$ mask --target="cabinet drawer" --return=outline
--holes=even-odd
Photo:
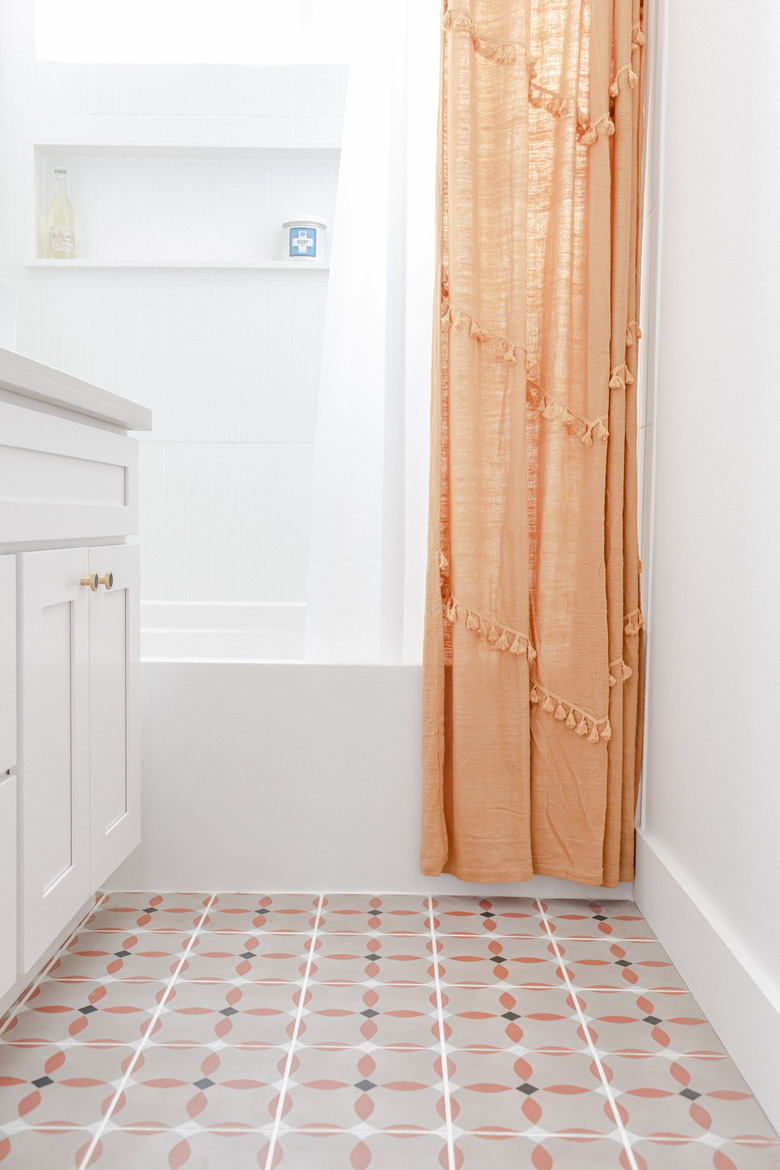
[[[138,441],[120,434],[0,401],[0,543],[129,535],[138,532]]]

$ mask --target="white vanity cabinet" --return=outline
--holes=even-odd
[[[0,1004],[38,965],[91,896],[137,844],[140,837],[139,723],[139,647],[138,442],[126,432],[151,426],[148,410],[21,357],[0,350],[0,879],[5,896],[0,902]]]

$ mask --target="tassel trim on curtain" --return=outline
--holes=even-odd
[[[527,401],[531,408],[547,420],[558,420],[586,446],[592,446],[594,428],[602,441],[609,437],[607,414],[592,420],[576,415],[568,405],[546,393],[534,378],[529,378],[526,391]],[[452,308],[446,298],[443,303],[442,328],[453,327],[461,332],[468,329],[471,336],[481,343],[486,343],[492,346],[497,358],[508,365],[516,365],[519,357],[523,357],[526,351],[524,345],[493,333],[483,328],[474,317],[465,310]],[[633,382],[633,377],[624,365],[614,370],[609,385],[613,388]],[[625,370],[625,379],[620,372]]]
[[[449,592],[444,605],[445,616],[453,624],[460,618],[465,621],[466,628],[483,637],[492,649],[525,656],[530,664],[534,664],[538,656],[528,634],[493,620],[457,599]],[[551,715],[580,736],[587,736],[588,743],[609,742],[612,732],[608,716],[600,717],[543,686],[537,679],[531,678],[530,702]],[[622,658],[609,664],[609,688],[632,677],[633,671]],[[624,617],[626,635],[637,634],[643,625],[642,611],[636,610]],[[439,557],[440,570],[443,576],[450,566],[447,558],[440,552]]]

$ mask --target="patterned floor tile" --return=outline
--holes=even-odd
[[[447,1166],[445,1139],[441,1136],[432,1134],[410,1135],[373,1134],[363,1136],[339,1133],[315,1136],[304,1133],[281,1134],[278,1142],[279,1160],[274,1159],[274,1167],[280,1166],[280,1170],[347,1170],[436,1170]]]
[[[530,986],[542,988],[556,988],[561,986],[560,963],[548,939],[522,939],[507,937],[464,937],[444,934],[439,941],[442,947],[439,957],[441,984],[446,987],[495,986],[505,983],[510,986]]]
[[[189,934],[145,932],[124,934],[113,932],[109,933],[84,930],[57,959],[48,972],[46,979],[67,982],[81,982],[105,980],[114,980],[134,982],[168,982],[176,969],[190,938]]]
[[[340,1044],[344,1046],[356,1046],[367,1042],[380,1047],[403,1045],[427,1047],[440,1043],[435,988],[398,987],[391,984],[336,986],[312,983],[308,989],[299,1037],[302,1045]]]
[[[584,990],[625,991],[632,990],[671,994],[678,992],[689,993],[687,987],[680,978],[667,954],[659,944],[651,942],[635,943],[588,941],[561,940],[558,945],[573,986]]]
[[[470,934],[479,936],[495,934],[509,936],[534,938],[545,932],[533,899],[498,897],[490,899],[465,896],[442,896],[433,900],[436,932],[440,934]]]
[[[577,1012],[565,989],[558,988],[543,992],[503,988],[479,989],[447,988],[442,995],[447,1048],[486,1047],[505,1048],[514,1045],[531,1050],[551,1048],[583,1051],[588,1045]]]
[[[411,1127],[429,1131],[438,1129],[444,1121],[443,1099],[440,1088],[441,1068],[439,1056],[432,1050],[403,1051],[378,1048],[367,1054],[358,1049],[344,1049],[326,1052],[318,1049],[301,1049],[293,1058],[289,1090],[289,1107],[284,1113],[285,1126],[296,1129],[314,1125],[328,1125],[347,1129],[363,1121],[380,1130],[389,1127]]]
[[[14,1041],[38,1039],[54,1043],[69,1038],[83,1042],[117,1040],[135,1042],[141,1038],[157,1006],[157,998],[164,994],[164,984],[113,982],[105,984],[66,983],[53,981],[40,984],[12,1020],[3,1034],[3,1041]]]
[[[89,1163],[90,1170],[94,1167],[104,1170],[136,1170],[147,1165],[152,1170],[166,1170],[170,1168],[190,1170],[265,1170],[269,1135],[262,1132],[242,1132],[240,1127],[237,1132],[227,1129],[221,1133],[197,1132],[184,1135],[178,1132],[147,1132],[117,1129],[105,1132]]]
[[[41,1048],[17,1050],[7,1047],[0,1049],[0,1128],[21,1119],[28,1125],[35,1126],[65,1120],[71,1124],[87,1126],[101,1117],[103,1108],[110,1100],[127,1064],[134,1054],[132,1049],[90,1049],[79,1045],[63,1049],[49,1045]]]
[[[729,1057],[713,1058],[679,1056],[674,1059],[658,1056],[643,1058],[611,1055],[601,1058],[605,1074],[615,1094],[626,1127],[633,1132],[652,1136],[658,1132],[698,1138],[710,1132],[731,1139],[745,1133],[772,1140],[775,1136],[772,1126]]]
[[[383,896],[340,894],[327,895],[324,903],[321,930],[324,934],[363,934],[375,932],[397,935],[430,934],[430,917],[427,899],[416,895],[393,895]]]
[[[41,1170],[50,1168],[58,1170],[77,1170],[91,1140],[91,1134],[85,1130],[69,1126],[61,1129],[24,1129],[8,1134],[0,1133],[0,1165],[3,1170]]]
[[[94,1130],[110,1103],[117,1105],[89,1164],[111,1170],[135,1170],[146,1163],[170,1170],[264,1170],[275,1118],[282,1122],[273,1170],[448,1170],[439,1008],[442,1015],[458,1170],[766,1170],[780,1168],[780,1142],[689,992],[631,902],[545,901],[554,946],[537,907],[530,899],[458,896],[436,899],[432,919],[426,898],[403,895],[331,895],[322,900],[313,894],[220,894],[204,917],[210,894],[111,893],[60,955],[0,1036],[0,1169],[80,1170]],[[635,1151],[633,1166],[620,1142],[609,1100],[587,1039],[596,1045]],[[115,1103],[115,1089],[138,1052],[125,1091]],[[288,1094],[279,1093],[289,1070]]]
[[[493,1053],[448,1051],[453,1122],[463,1131],[496,1128],[520,1132],[536,1126],[553,1133],[571,1129],[590,1134],[610,1134],[616,1126],[595,1064],[589,1054],[530,1052],[521,1055],[508,1051]]]
[[[235,979],[252,982],[294,982],[302,980],[305,972],[311,940],[307,934],[251,934],[237,933],[202,933],[198,937],[199,946],[189,954],[178,976],[188,982],[229,981]]]
[[[316,921],[319,895],[307,894],[242,894],[220,893],[211,908],[204,929],[210,932],[237,931],[248,933],[306,933],[312,930]]]
[[[731,1142],[725,1142],[714,1146],[699,1142],[677,1143],[644,1140],[640,1139],[632,1147],[638,1170],[776,1170],[780,1164],[780,1148],[773,1146]]]
[[[457,1170],[530,1170],[624,1170],[620,1158],[624,1148],[620,1142],[607,1139],[576,1140],[559,1138],[549,1138],[542,1141],[520,1136],[468,1134],[458,1137],[455,1142]]]
[[[429,935],[414,935],[399,937],[392,935],[356,935],[326,935],[319,938],[310,977],[315,983],[330,983],[344,981],[354,983],[373,981],[384,983],[431,984],[435,977],[432,954],[433,943]]]
[[[256,1127],[273,1124],[279,1085],[288,1055],[283,1049],[248,1050],[225,1046],[216,1052],[202,1049],[185,1050],[153,1047],[143,1049],[133,1070],[128,1086],[112,1114],[112,1122],[123,1127],[155,1124],[177,1126],[193,1122],[200,1127],[233,1126]]]
[[[203,984],[176,981],[150,1036],[159,1045],[187,1042],[201,1044],[262,1042],[266,1045],[279,1046],[286,1044],[292,1035],[301,989],[292,984],[259,985]]]
[[[152,931],[173,930],[191,933],[200,921],[212,895],[201,893],[185,894],[177,893],[151,894],[147,891],[138,893],[110,893],[106,901],[101,903],[83,924],[82,929],[108,929],[128,932],[143,929]]]
[[[638,995],[628,992],[604,994],[579,991],[576,995],[586,1019],[588,1028],[598,1049],[605,1052],[632,1051],[648,1054],[657,1054],[667,1050],[684,1054],[696,1052],[724,1053],[721,1042],[691,995]]]
[[[601,902],[589,902],[573,899],[550,899],[541,901],[550,930],[558,938],[578,939],[583,938],[625,938],[656,939],[633,902],[622,900],[608,900]]]

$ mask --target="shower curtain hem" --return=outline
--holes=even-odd
[[[487,874],[483,871],[478,872],[465,869],[459,866],[451,866],[446,861],[440,865],[426,865],[421,863],[420,871],[423,876],[436,877],[448,874],[466,882],[486,884],[528,882],[535,877],[550,877],[605,889],[616,889],[621,881],[630,881],[634,878],[621,877],[612,881],[605,881],[602,873],[581,874],[552,867],[538,867],[530,871],[526,866],[519,872],[496,871]]]

